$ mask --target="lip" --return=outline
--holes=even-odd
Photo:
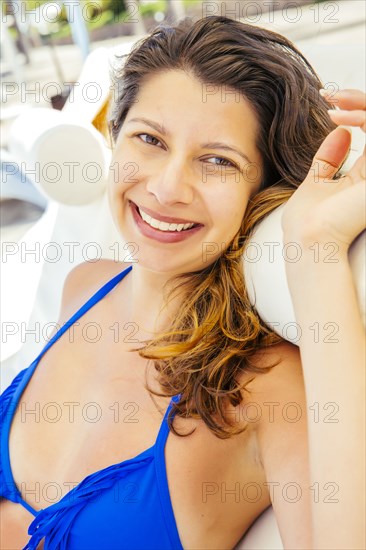
[[[130,203],[135,204],[138,208],[142,209],[145,213],[154,218],[158,220],[163,222],[180,224],[193,223],[201,225],[203,225],[193,220],[188,220],[177,218],[170,217],[161,215],[145,207],[141,207],[130,201]]]
[[[187,230],[175,231],[163,231],[153,228],[142,219],[138,211],[137,205],[131,201],[129,201],[129,205],[132,213],[133,218],[141,233],[145,236],[163,243],[171,243],[180,242],[192,236],[199,231],[203,226],[202,224]]]

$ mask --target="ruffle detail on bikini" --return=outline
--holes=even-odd
[[[3,392],[0,397],[0,422],[1,422],[0,426],[4,425],[3,424],[8,406],[25,373],[30,367],[27,367],[18,373],[9,386]]]
[[[4,424],[7,414],[13,414],[13,411],[8,411],[12,398],[18,387],[25,373],[29,367],[27,367],[18,373],[9,386],[3,392],[0,397],[0,441],[2,437],[2,432]],[[9,484],[5,483],[3,469],[2,465],[2,461],[0,458],[0,495],[6,498],[12,497],[14,498],[17,492],[16,487],[9,487]]]
[[[111,466],[98,472],[91,474],[87,477],[78,485],[68,493],[57,503],[39,511],[36,517],[30,525],[28,529],[28,534],[32,536],[23,550],[36,550],[39,543],[45,536],[44,546],[44,550],[66,550],[69,548],[68,541],[73,522],[80,511],[93,499],[97,498],[101,492],[109,489],[129,473],[134,470],[141,468],[153,460],[153,454],[138,458],[133,458]]]

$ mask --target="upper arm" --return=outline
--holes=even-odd
[[[310,488],[307,422],[307,409],[305,391],[299,348],[289,343],[279,345],[281,362],[268,373],[256,378],[251,393],[251,401],[256,403],[260,408],[261,414],[256,430],[258,447],[265,474],[267,486],[283,543],[285,549],[298,549],[311,548],[311,541]]]

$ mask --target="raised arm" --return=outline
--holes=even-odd
[[[365,530],[365,334],[347,254],[350,244],[365,227],[365,151],[345,177],[338,180],[332,180],[349,149],[351,137],[347,130],[338,128],[326,138],[318,151],[308,176],[287,203],[282,221],[285,243],[296,241],[302,247],[301,259],[296,263],[287,263],[286,272],[297,321],[301,328],[302,335],[299,345],[305,385],[307,408],[316,407],[323,413],[308,415],[310,485],[314,488],[314,498],[310,499],[312,541],[313,549],[366,549]],[[342,110],[330,115],[337,124],[357,125],[365,129],[365,94],[355,90],[346,90],[333,95]],[[335,489],[332,498],[326,498],[331,488]],[[328,408],[328,422],[324,417]]]

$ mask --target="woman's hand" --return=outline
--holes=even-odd
[[[331,243],[337,247],[343,258],[347,258],[347,251],[351,243],[362,231],[366,225],[365,160],[365,148],[363,154],[359,157],[346,175],[336,180],[332,180],[348,153],[351,143],[351,134],[347,129],[337,128],[328,135],[315,155],[313,163],[308,175],[286,204],[282,219],[282,226],[285,242],[297,242],[303,245],[318,242],[323,244]],[[328,95],[325,91],[322,95],[329,101],[343,110],[330,110],[330,116],[335,123],[350,126],[357,126],[366,131],[366,94],[358,90],[342,90]]]

